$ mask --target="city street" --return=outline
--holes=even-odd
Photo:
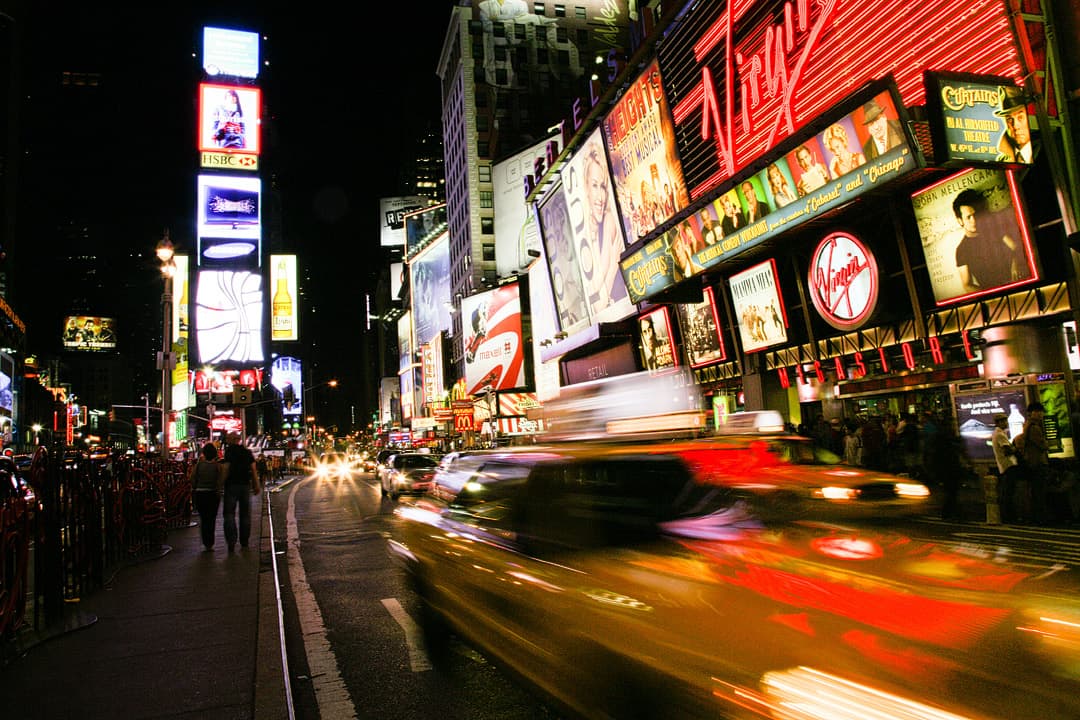
[[[387,553],[386,542],[398,503],[381,496],[374,474],[356,473],[351,480],[319,480],[299,477],[271,492],[275,544],[282,576],[289,663],[297,718],[385,717],[390,719],[428,716],[451,719],[556,718],[561,716],[473,650],[455,641],[446,672],[432,669],[415,624],[417,613],[413,598]],[[930,516],[874,527],[919,541],[946,543],[980,560],[1008,560],[1021,566],[1044,568],[1075,566],[1080,560],[1080,530],[944,522]]]
[[[475,652],[456,644],[447,673],[433,671],[412,621],[417,615],[402,577],[386,552],[386,537],[396,503],[381,496],[375,475],[357,472],[352,481],[299,479],[271,492],[275,542],[282,578],[288,655],[298,719],[365,717],[396,718],[436,717],[445,720],[488,720],[559,717]]]

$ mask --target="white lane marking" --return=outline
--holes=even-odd
[[[406,645],[410,662],[410,667],[413,672],[421,672],[434,669],[425,651],[421,631],[418,625],[407,613],[396,598],[388,598],[380,600],[391,616],[395,620],[405,633]]]
[[[356,720],[357,714],[346,687],[341,677],[336,659],[329,644],[323,619],[315,597],[306,579],[306,575],[300,553],[300,543],[295,514],[295,495],[301,483],[293,487],[289,493],[286,522],[287,534],[287,560],[292,590],[296,604],[309,669],[321,720]]]

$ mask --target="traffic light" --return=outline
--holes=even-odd
[[[251,403],[252,399],[252,392],[250,386],[239,385],[233,386],[232,401],[234,405],[246,405]]]

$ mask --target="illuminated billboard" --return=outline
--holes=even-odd
[[[390,263],[389,269],[390,277],[390,297],[392,301],[398,301],[404,282],[406,269],[404,263],[398,262]]]
[[[302,397],[302,361],[294,357],[284,356],[279,356],[272,362],[270,384],[276,389],[281,398],[282,406],[282,415],[287,416],[299,416],[303,414]]]
[[[944,166],[984,163],[1032,164],[1034,157],[1034,146],[1028,111],[1029,97],[1009,79],[964,74],[927,72],[926,76],[927,112],[936,160]]]
[[[548,270],[546,257],[542,254],[528,271],[529,307],[533,355],[533,376],[537,398],[542,401],[558,396],[560,384],[558,354],[554,344],[554,338],[558,328],[551,284],[551,277]]]
[[[256,267],[259,263],[259,240],[242,240],[223,238],[204,238],[199,238],[200,253],[199,258],[199,266],[209,269],[217,267],[226,269],[242,265],[248,267]]]
[[[676,147],[673,125],[661,82],[660,67],[655,58],[646,69],[627,89],[603,121],[602,127],[610,158],[613,178],[627,238],[632,242],[646,235],[690,203]]]
[[[65,317],[62,341],[64,349],[80,351],[110,351],[116,349],[117,343],[115,324],[115,319],[108,317],[79,315]]]
[[[264,358],[263,339],[264,295],[261,274],[256,271],[204,270],[197,274],[194,323],[199,364],[263,362]]]
[[[527,268],[535,259],[536,255],[529,255],[530,251],[537,253],[541,250],[540,234],[533,215],[525,201],[525,179],[533,175],[538,163],[545,168],[548,155],[548,143],[558,140],[551,138],[542,141],[521,152],[494,164],[492,168],[492,178],[494,198],[494,221],[496,268],[498,275],[502,277]]]
[[[619,259],[625,248],[623,229],[618,217],[601,131],[598,127],[584,142],[561,173],[568,214],[584,290],[592,324],[617,321],[633,313],[634,307],[627,295],[627,289],[620,271]]]
[[[1016,180],[1012,171],[990,168],[977,168],[960,172],[913,194],[912,200],[924,255],[936,303],[942,305],[999,292],[1038,280],[1035,255]]]
[[[297,284],[297,257],[291,255],[270,255],[270,264],[273,274],[272,280],[271,313],[271,341],[294,341],[298,339],[298,321],[299,315],[297,302],[299,295]]]
[[[851,89],[894,73],[903,106],[912,107],[924,104],[923,71],[933,68],[1017,78],[1022,75],[1005,3],[962,0],[926,0],[919,4],[919,13],[897,14],[895,3],[884,0],[851,0],[815,3],[768,0],[750,3],[698,3],[688,8],[657,50],[667,96],[673,98],[672,112],[678,149],[692,202],[723,184],[842,101]]]
[[[188,255],[178,254],[172,258],[176,268],[173,278],[172,348],[176,361],[172,371],[172,408],[177,411],[194,405],[194,397],[189,382],[189,345],[190,325],[189,321],[190,299],[190,264]]]
[[[203,46],[202,67],[209,77],[226,76],[255,79],[259,72],[259,34],[254,32],[207,26],[203,28]]]
[[[718,265],[778,235],[810,221],[862,195],[918,169],[921,163],[912,140],[908,137],[891,81],[887,78],[854,95],[823,120],[831,120],[822,131],[796,139],[764,169],[737,177],[730,187],[722,188],[716,200],[622,259],[619,264],[632,301],[637,302],[653,296],[676,283]],[[879,152],[873,132],[880,122],[886,129],[885,139]]]
[[[740,336],[744,352],[749,353],[787,342],[787,319],[779,288],[775,261],[770,259],[731,276],[728,280]]]
[[[547,267],[550,274],[550,285],[555,306],[559,331],[571,335],[589,326],[589,315],[576,252],[571,231],[565,196],[561,182],[546,192],[537,207],[541,228]]]
[[[197,230],[199,238],[213,238],[231,240],[259,240],[261,233],[261,182],[260,178],[229,175],[201,174],[197,176]]]
[[[451,290],[450,280],[449,235],[444,232],[441,236],[409,261],[412,313],[416,347],[430,342],[438,332],[450,332],[452,327],[450,310]]]
[[[198,150],[203,151],[260,154],[261,105],[261,91],[257,87],[222,85],[204,83],[199,86]]]
[[[397,321],[398,348],[399,354],[399,373],[404,371],[413,366],[414,362],[413,354],[412,335],[412,317],[411,312],[406,312]]]
[[[678,365],[678,358],[671,329],[669,312],[667,306],[661,306],[639,318],[640,347],[643,367],[649,371],[659,371],[671,369]]]
[[[489,291],[462,298],[461,306],[464,341],[466,391],[473,396],[487,389],[500,390],[522,387],[525,383],[519,282],[512,282]]]
[[[445,203],[404,214],[406,246],[405,254],[407,259],[418,253],[446,233],[448,229],[447,208]]]
[[[726,353],[713,287],[704,287],[704,300],[699,303],[678,304],[677,309],[682,330],[683,343],[690,366],[694,368],[726,360]]]
[[[405,246],[405,232],[404,215],[422,209],[431,205],[432,201],[428,198],[420,196],[380,198],[380,226],[379,231],[380,243],[381,247]]]

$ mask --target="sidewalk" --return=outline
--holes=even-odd
[[[0,715],[7,720],[75,720],[165,718],[199,718],[229,720],[275,720],[288,717],[280,647],[269,526],[262,495],[252,501],[252,546],[230,554],[225,545],[220,516],[217,522],[217,540],[213,552],[203,552],[198,526],[169,530],[163,554],[121,568],[107,585],[70,606],[67,627],[44,637],[29,632],[16,640],[26,652],[0,667]]]

